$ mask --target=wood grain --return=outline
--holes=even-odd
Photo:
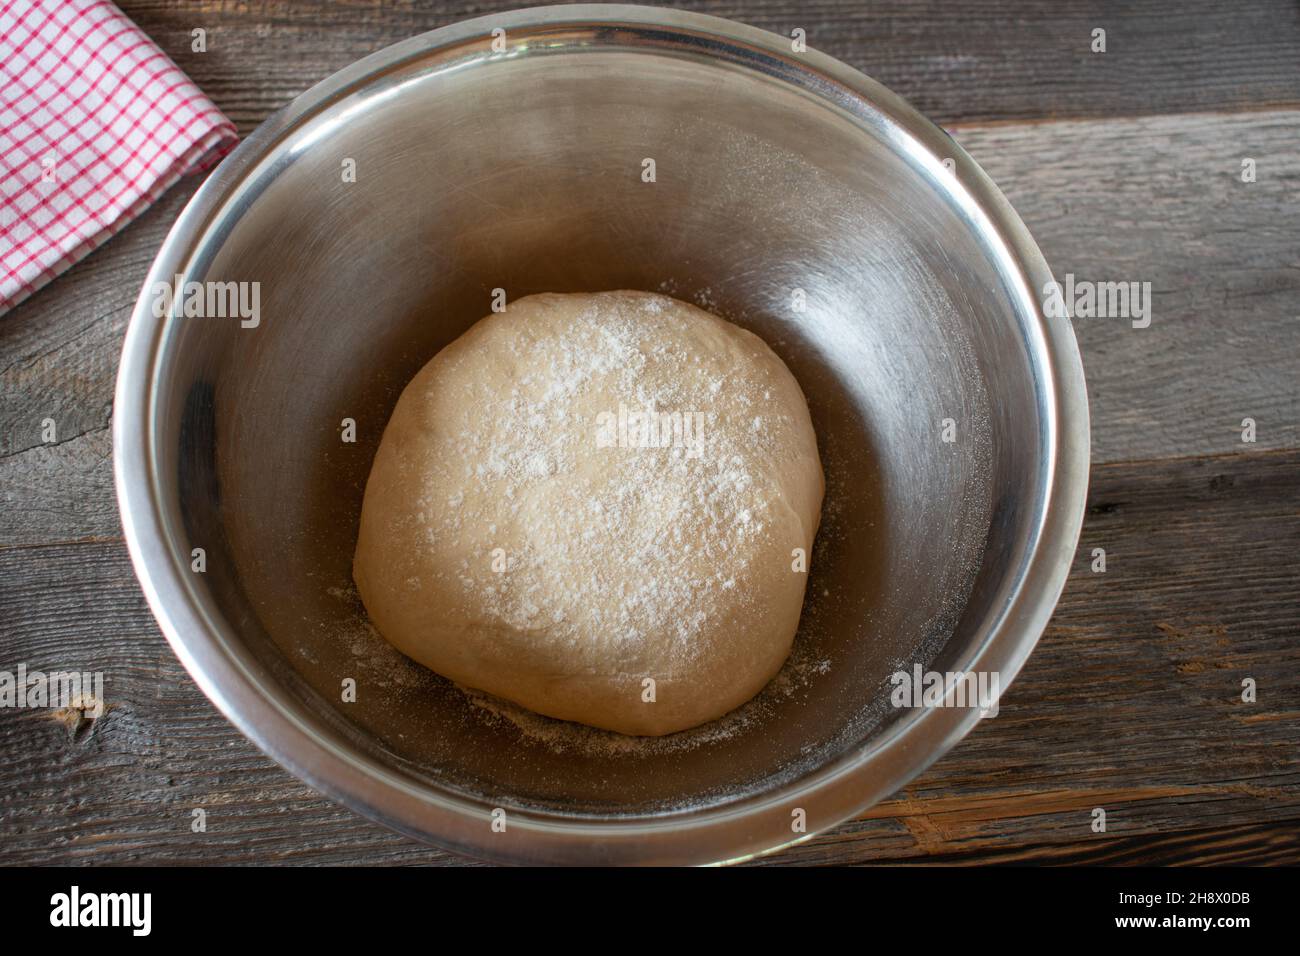
[[[1300,854],[1300,829],[1293,820],[1275,824],[1205,829],[1110,839],[1101,835],[1067,846],[1056,844],[1032,844],[993,849],[977,853],[933,853],[923,858],[892,862],[902,865],[931,866],[1035,865],[1144,866],[1252,866],[1293,864]],[[807,852],[782,854],[750,865],[788,865],[797,866],[871,864],[876,860],[859,860],[835,851],[831,841],[832,852],[822,854]],[[841,829],[850,833],[852,826]]]
[[[1300,193],[1300,111],[1232,116],[1184,116],[959,129],[960,140],[1000,183],[1042,247],[1059,278],[1072,271],[1079,279],[1152,282],[1152,326],[1136,330],[1122,319],[1080,319],[1074,324],[1085,362],[1093,426],[1093,459],[1099,462],[1300,446],[1300,320],[1300,243],[1294,225]],[[108,454],[113,382],[127,319],[152,257],[195,184],[188,181],[94,255],[0,321],[0,487],[6,507],[0,518],[0,544],[31,544],[116,534],[117,521]],[[1247,149],[1258,159],[1258,182],[1240,183],[1236,158]],[[41,422],[55,419],[59,447],[41,446]],[[1257,444],[1242,445],[1240,423],[1247,416],[1257,421]]]
[[[1138,329],[1123,318],[1075,318],[1074,329],[1082,351],[1093,421],[1093,457],[1102,461],[1242,451],[1241,422],[1247,416],[1257,422],[1256,448],[1289,448],[1300,444],[1300,217],[1300,111],[1205,117],[1164,117],[958,129],[954,134],[1004,191],[1040,245],[1059,282],[1070,272],[1077,280],[1151,283],[1150,326]],[[1242,157],[1256,160],[1256,182],[1241,182]]]
[[[1001,711],[905,790],[854,821],[762,862],[1188,862],[1296,862],[1300,857],[1300,765],[1295,744],[1300,712],[1300,605],[1293,599],[1300,561],[1300,451],[1104,465],[1094,472],[1086,530],[1060,607],[1028,665],[1002,701]],[[175,661],[152,621],[118,540],[0,549],[0,632],[6,635],[6,661],[37,667],[105,671],[109,711],[78,733],[51,711],[9,711],[0,718],[0,840],[6,862],[168,862],[439,863],[460,861],[369,824],[319,797],[261,755],[217,714]],[[208,833],[190,833],[190,813],[199,806],[208,809]],[[1258,683],[1258,703],[1241,702],[1241,680],[1249,675]],[[1095,575],[1089,567],[1094,546],[1107,549],[1107,572]],[[1107,810],[1107,832],[1092,833],[1092,810]]]
[[[1058,3],[1051,0],[985,0],[957,3],[880,0],[868,4],[819,0],[795,5],[781,0],[675,0],[670,6],[727,17],[789,37],[795,27],[806,30],[808,44],[870,74],[941,123],[981,120],[1089,117],[1300,106],[1300,11],[1285,0],[1230,5],[1209,0]],[[154,38],[246,133],[271,110],[353,60],[416,34],[468,18],[534,4],[513,0],[453,0],[449,2],[350,2],[283,0],[250,4],[213,0],[125,0],[119,5]],[[208,30],[207,53],[193,53],[190,32],[197,27]],[[1092,30],[1107,30],[1105,54],[1091,52]]]

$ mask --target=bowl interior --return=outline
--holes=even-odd
[[[628,43],[620,49],[567,46],[529,56],[412,57],[298,125],[232,193],[230,216],[204,237],[186,278],[260,283],[260,325],[219,318],[169,319],[156,368],[155,434],[161,460],[160,492],[191,546],[206,549],[207,573],[193,576],[195,595],[323,733],[423,784],[485,802],[564,815],[659,814],[715,804],[770,790],[867,744],[902,713],[888,706],[889,674],[916,665],[952,670],[971,655],[1013,584],[1040,500],[1043,420],[1025,329],[1004,276],[935,157],[917,150],[884,123],[852,122],[833,96],[813,97],[751,67]],[[369,627],[349,575],[364,484],[387,418],[404,384],[432,356],[488,311],[496,288],[512,299],[540,291],[654,289],[697,303],[760,334],[790,366],[809,400],[829,486],[799,634],[787,668],[757,699],[721,721],[658,741],[634,740],[549,720],[463,692],[390,650]],[[344,679],[357,681],[356,702],[343,701]],[[343,419],[356,421],[356,442],[343,441]]]

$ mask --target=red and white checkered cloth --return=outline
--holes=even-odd
[[[208,168],[238,142],[234,125],[143,32],[109,0],[0,0],[0,315],[113,236],[187,172]]]

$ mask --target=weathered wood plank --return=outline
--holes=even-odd
[[[110,429],[105,426],[55,444],[39,445],[27,452],[0,458],[0,492],[3,496],[7,525],[12,524],[15,530],[0,536],[0,545],[28,545],[65,540],[89,540],[120,535],[111,470],[112,443]]]
[[[1150,328],[1134,329],[1122,319],[1080,319],[1075,322],[1088,377],[1093,429],[1093,457],[1100,462],[1300,446],[1300,241],[1294,228],[1300,185],[1300,111],[1291,112],[985,127],[958,130],[960,139],[999,181],[1042,245],[1059,278],[1072,271],[1079,279],[1150,281],[1154,304]],[[114,378],[125,324],[153,254],[195,184],[187,181],[106,246],[0,321],[0,544],[29,544],[117,534],[105,438],[83,437],[108,428]],[[1258,182],[1240,183],[1238,158],[1248,151],[1258,162]],[[41,449],[41,422],[53,418],[62,447]],[[1242,445],[1239,425],[1246,416],[1258,422],[1257,444]],[[55,475],[68,476],[71,484],[62,488]]]
[[[1300,573],[1300,451],[1105,465],[1094,472],[1086,532],[1062,603],[1038,649],[1002,702],[1002,710],[912,785],[851,823],[769,859],[773,863],[894,861],[1177,862],[1300,862],[1300,762],[1294,742],[1300,714],[1300,605],[1293,596]],[[4,634],[4,664],[104,670],[110,711],[77,735],[47,711],[5,711],[0,720],[0,844],[6,862],[452,862],[450,857],[384,831],[316,796],[261,755],[220,717],[175,662],[149,616],[120,541],[0,549],[0,633]],[[208,808],[209,833],[190,834],[190,812]],[[1095,575],[1088,567],[1093,547],[1107,549],[1107,572]],[[1241,702],[1241,679],[1250,676],[1258,684],[1258,703]],[[1107,832],[1091,831],[1095,807],[1107,810]]]
[[[193,178],[178,185],[119,235],[0,320],[0,518],[0,547],[119,535],[112,476],[110,427],[115,379],[126,325],[151,261],[171,225],[198,184]],[[45,421],[52,421],[54,442],[46,442]]]
[[[119,235],[0,319],[0,459],[42,446],[42,422],[48,417],[54,421],[57,443],[109,426],[116,373],[127,322],[150,265],[169,229],[198,185],[198,179],[188,178],[172,189]]]
[[[940,866],[1029,865],[1255,866],[1266,865],[1293,865],[1300,856],[1300,827],[1295,820],[1274,824],[1201,830],[1113,839],[1099,837],[1093,841],[1068,845],[1050,844],[1027,845],[970,853],[949,853],[889,862],[902,865]],[[843,856],[844,850],[835,850],[837,834],[852,832],[853,826],[843,827],[798,853],[783,854],[750,865],[764,864],[798,866],[869,864],[876,861],[869,859],[858,861]],[[821,844],[826,852],[816,853],[812,847]]]
[[[1151,283],[1150,327],[1136,328],[1125,318],[1076,318],[1074,326],[1083,356],[1093,419],[1093,460],[1108,461],[1300,446],[1300,148],[1300,111],[1207,117],[1170,117],[959,129],[955,136],[996,180],[1029,227],[1060,282],[1071,272],[1077,280]],[[1257,445],[1241,444],[1242,419],[1249,417],[1257,423]],[[1242,183],[1242,158],[1255,159],[1256,182]]]
[[[786,36],[797,27],[806,31],[808,44],[867,72],[940,122],[1057,117],[1106,117],[1202,110],[1234,110],[1300,104],[1300,24],[1293,5],[1280,0],[1242,5],[1205,0],[1059,4],[1048,0],[993,0],[956,4],[930,4],[899,0],[854,4],[825,0],[795,5],[781,0],[675,0],[672,6],[730,18]],[[251,5],[212,0],[125,0],[120,4],[198,83],[245,133],[291,97],[361,56],[419,33],[467,18],[527,5],[517,0],[422,0],[337,3],[326,0],[277,0]],[[191,29],[207,29],[207,53],[192,52]],[[1091,52],[1093,29],[1106,30],[1106,53]]]

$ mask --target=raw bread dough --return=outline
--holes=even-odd
[[[819,524],[824,482],[805,396],[784,364],[759,337],[693,306],[658,294],[626,292],[531,295],[480,321],[433,358],[406,387],[384,432],[366,488],[353,574],[372,621],[391,645],[440,674],[550,716],[630,734],[661,736],[717,718],[751,698],[777,673],[788,655],[800,616],[808,556]]]

